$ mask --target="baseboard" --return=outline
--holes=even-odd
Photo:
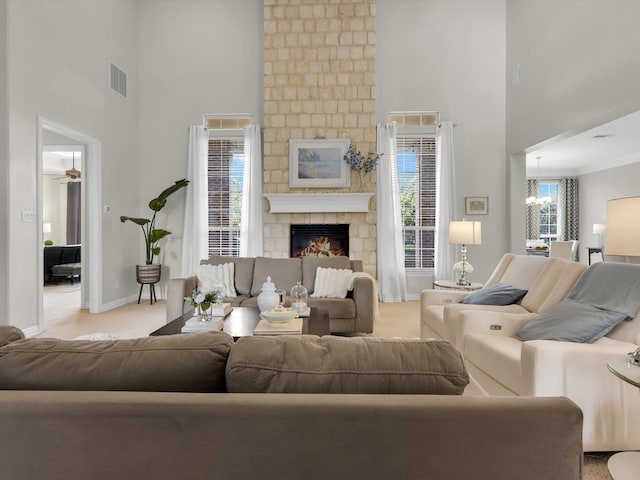
[[[103,303],[100,307],[98,312],[94,313],[100,313],[122,306],[130,303],[137,300],[138,296],[134,294],[128,297],[121,298],[107,303]]]
[[[38,326],[34,324],[34,326],[26,328],[27,329],[21,329],[26,338],[28,338],[33,337],[38,335],[42,332]]]

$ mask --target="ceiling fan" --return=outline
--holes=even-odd
[[[69,178],[73,180],[80,179],[81,177],[81,171],[75,168],[75,152],[72,152],[73,157],[72,158],[72,168],[70,169],[65,170],[65,176],[63,177],[59,177],[60,179],[65,178]]]

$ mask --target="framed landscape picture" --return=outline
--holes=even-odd
[[[488,214],[488,197],[465,197],[465,215],[484,215]]]
[[[343,160],[351,140],[345,139],[312,139],[308,140],[293,139],[289,141],[289,187],[323,188],[341,188],[350,186],[350,172],[349,165]]]

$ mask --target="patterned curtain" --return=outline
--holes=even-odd
[[[578,192],[578,180],[575,178],[564,178],[559,180],[558,189],[558,207],[559,225],[558,240],[578,240],[579,229]]]
[[[539,239],[540,223],[540,206],[535,204],[525,206],[527,210],[526,223],[526,239]],[[527,179],[527,197],[539,195],[538,190],[538,183],[537,179]]]

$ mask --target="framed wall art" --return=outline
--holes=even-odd
[[[488,197],[465,197],[465,215],[484,215],[488,214]]]
[[[289,186],[301,188],[341,188],[350,186],[350,172],[349,165],[343,160],[351,140],[348,139],[290,139],[289,144]]]

